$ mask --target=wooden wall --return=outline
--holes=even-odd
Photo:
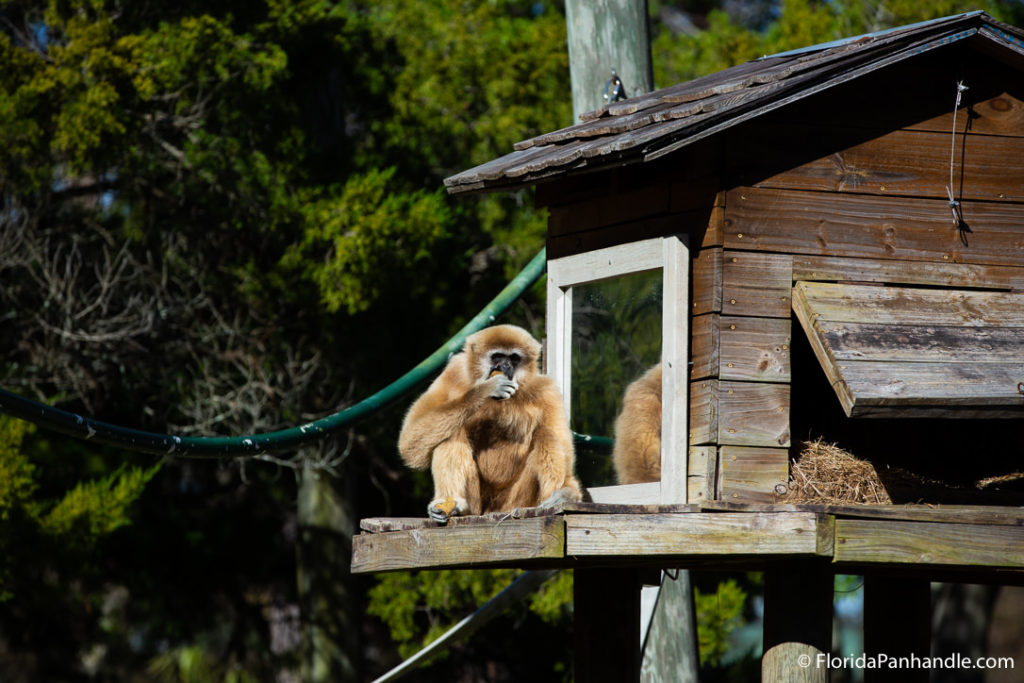
[[[717,496],[730,500],[769,501],[787,476],[789,452],[794,443],[791,409],[793,334],[790,294],[795,280],[820,280],[1006,290],[1024,290],[1024,82],[1020,73],[961,46],[833,89],[648,164],[558,180],[538,187],[538,203],[550,207],[548,252],[551,258],[660,235],[688,233],[692,252],[691,445],[718,448]],[[954,191],[962,206],[965,229],[955,227],[945,189],[949,185],[951,144],[954,150]],[[969,88],[956,115],[957,135],[952,139],[956,82],[962,79]],[[821,401],[837,401],[835,395],[822,395]]]

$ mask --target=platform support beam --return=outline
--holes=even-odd
[[[640,628],[640,577],[636,569],[595,569],[574,569],[574,678],[577,683],[598,683],[602,681],[621,681],[625,683],[637,683],[639,679],[641,656],[640,644],[638,636]]]
[[[764,654],[762,658],[762,683],[826,683],[828,676],[827,664],[818,655],[827,656],[830,651],[833,613],[833,573],[828,563],[807,559],[781,563],[765,571]]]

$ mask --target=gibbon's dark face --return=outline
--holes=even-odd
[[[517,368],[522,361],[522,354],[516,350],[508,350],[498,349],[490,352],[488,358],[490,367],[486,377],[492,377],[498,372],[502,373],[510,380],[514,379],[515,373]]]

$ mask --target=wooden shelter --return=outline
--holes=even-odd
[[[1017,488],[1024,388],[1024,32],[973,12],[754,60],[709,76],[601,107],[576,125],[519,143],[512,153],[445,180],[451,194],[537,186],[537,204],[549,208],[547,366],[571,404],[573,292],[587,284],[644,272],[662,273],[663,438],[660,482],[591,488],[594,501],[548,512],[528,511],[461,520],[439,529],[422,520],[367,520],[354,543],[353,572],[432,567],[576,567],[578,641],[591,659],[577,664],[577,680],[628,680],[636,676],[635,640],[620,635],[636,622],[636,567],[745,567],[766,570],[765,680],[791,680],[796,649],[774,650],[782,642],[829,652],[833,572],[866,574],[866,646],[890,655],[927,653],[928,581],[945,580],[1017,583],[1024,577],[1024,490]],[[892,504],[779,503],[805,440],[837,440],[890,476]],[[921,679],[922,671],[900,670],[899,680]]]

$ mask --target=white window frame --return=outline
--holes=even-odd
[[[690,312],[689,279],[690,258],[686,235],[673,235],[615,246],[550,260],[547,264],[547,372],[557,383],[562,393],[567,413],[571,419],[572,287],[635,273],[661,270],[663,275],[662,342],[662,405],[661,482],[587,488],[595,502],[648,504],[653,503],[674,504],[687,503],[688,435],[689,316]]]

